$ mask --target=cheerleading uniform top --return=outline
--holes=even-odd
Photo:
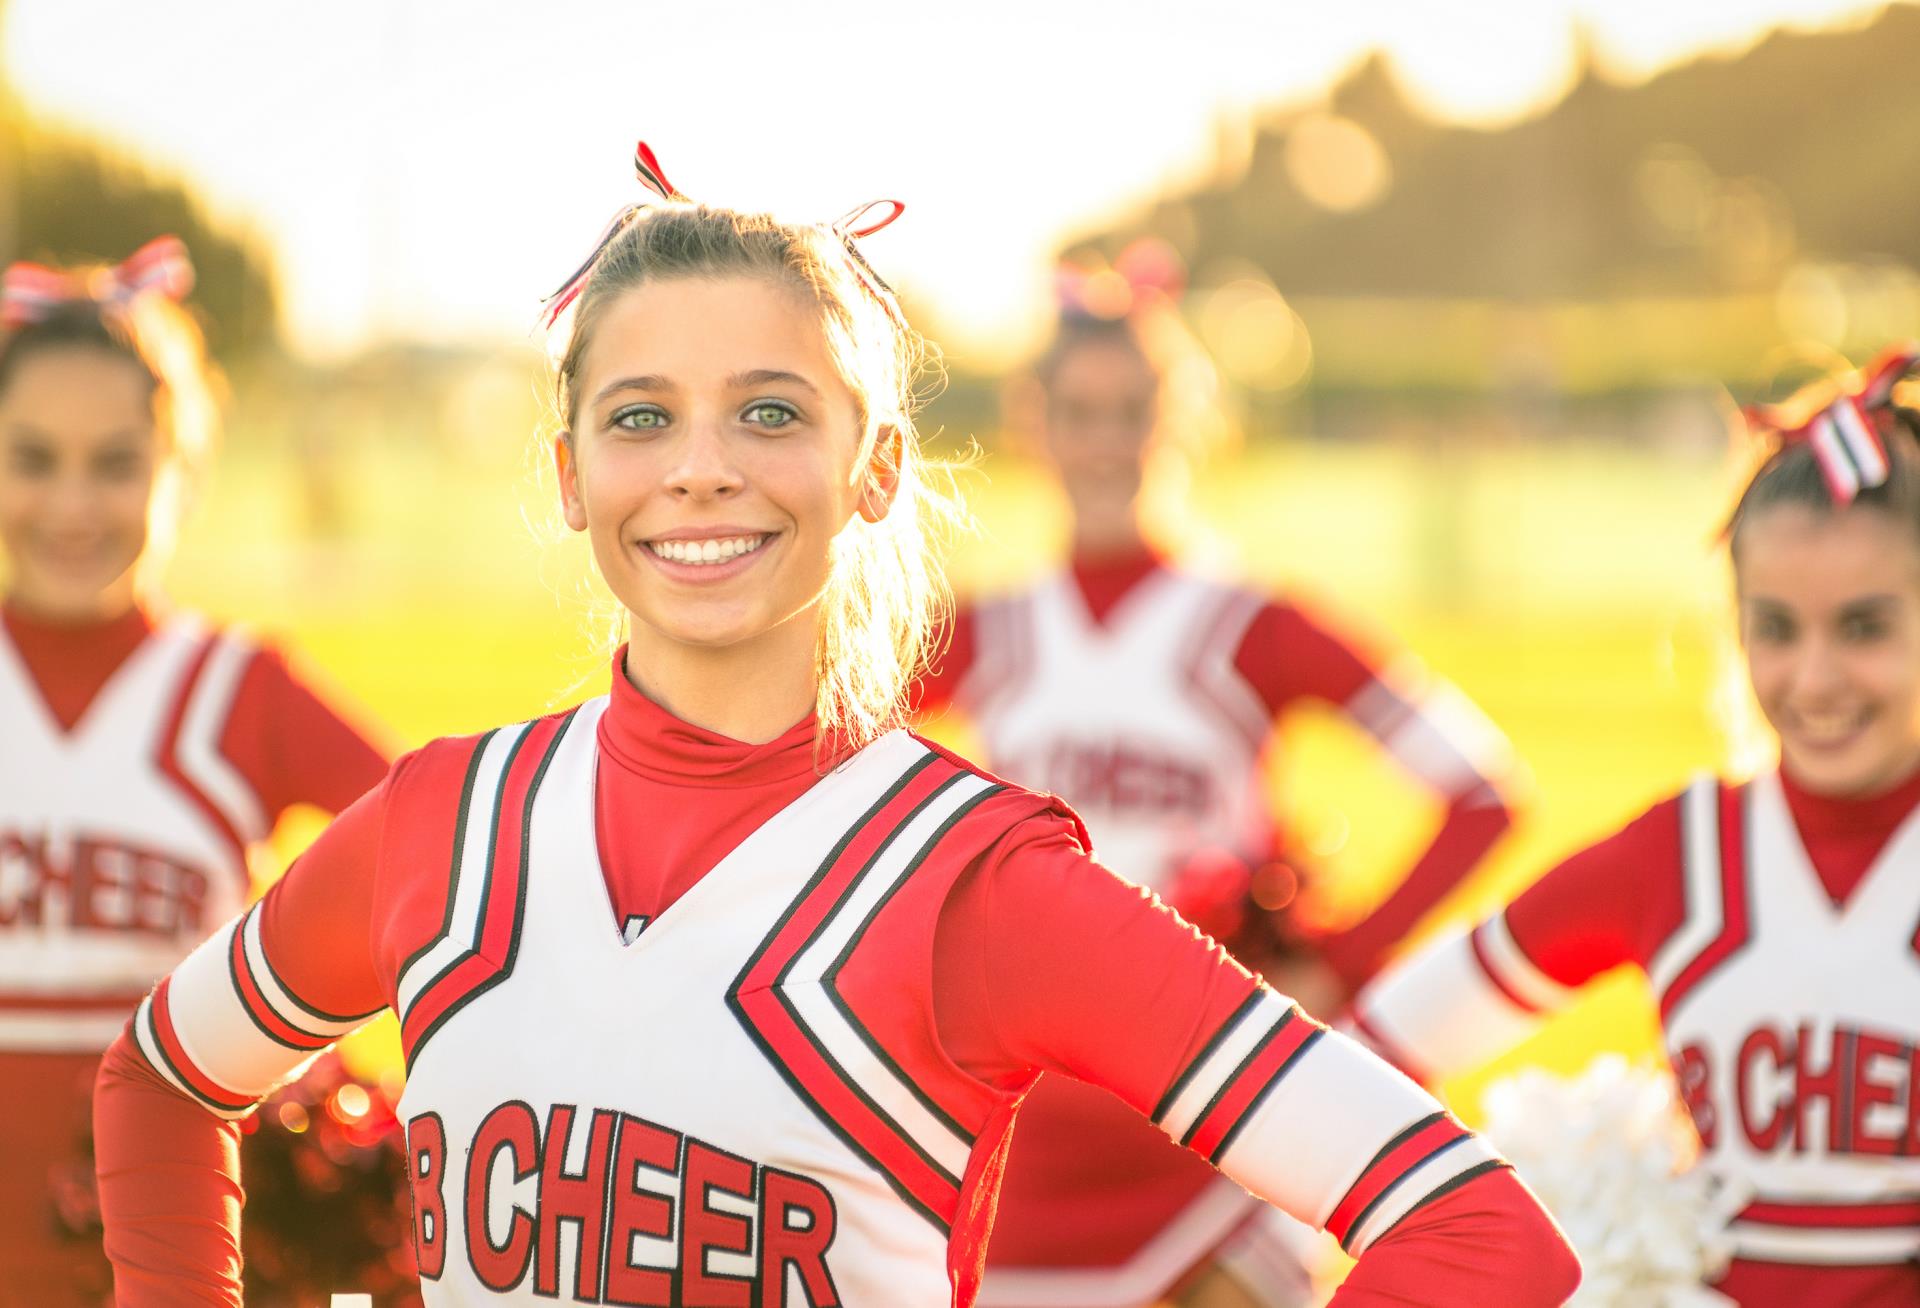
[[[966,712],[995,771],[1066,799],[1089,825],[1096,854],[1117,872],[1168,895],[1187,859],[1212,845],[1255,865],[1288,853],[1262,791],[1261,764],[1277,717],[1309,701],[1335,706],[1446,807],[1431,841],[1388,897],[1359,923],[1315,941],[1316,953],[1356,988],[1396,944],[1474,866],[1512,822],[1503,792],[1516,766],[1501,734],[1456,689],[1419,670],[1408,657],[1387,657],[1304,605],[1213,582],[1141,550],[1112,556],[1076,556],[1065,570],[1025,589],[965,606],[954,616],[945,651],[921,686],[923,710],[955,703]]]
[[[1746,1200],[1730,1227],[1736,1260],[1716,1287],[1742,1303],[1885,1306],[1920,1303],[1920,919],[1920,773],[1877,796],[1849,800],[1814,795],[1779,771],[1738,786],[1703,779],[1556,867],[1503,911],[1466,934],[1450,937],[1379,979],[1357,1001],[1354,1023],[1380,1050],[1423,1077],[1471,1068],[1518,1041],[1588,980],[1627,963],[1646,970],[1657,992],[1666,1046],[1702,1144],[1702,1164],[1740,1188]]]
[[[379,780],[387,765],[380,751],[300,678],[278,651],[181,615],[157,621],[137,607],[106,621],[55,623],[0,602],[0,1098],[8,1107],[0,1123],[0,1227],[23,1235],[0,1243],[0,1280],[38,1286],[47,1304],[65,1303],[100,1256],[83,1244],[52,1241],[57,1193],[84,1194],[88,1102],[98,1057],[153,982],[247,901],[246,848],[296,802],[338,811]]]
[[[123,1305],[231,1299],[238,1287],[230,1125],[299,1058],[382,1007],[396,1007],[410,1067],[405,1117],[416,1200],[416,1246],[428,1302],[525,1301],[972,1303],[1008,1134],[1022,1093],[1046,1073],[1103,1084],[1240,1181],[1365,1251],[1341,1303],[1559,1303],[1575,1275],[1560,1238],[1493,1153],[1409,1084],[1266,988],[1180,920],[1087,858],[1077,820],[1050,800],[1005,785],[903,732],[886,735],[818,773],[812,722],[752,747],[681,723],[642,696],[616,667],[611,695],[552,718],[424,748],[344,814],[261,904],[214,937],[153,993],[107,1060],[96,1101],[103,1207]]]

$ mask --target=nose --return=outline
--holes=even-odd
[[[1797,699],[1815,703],[1844,689],[1849,681],[1842,653],[1833,640],[1816,634],[1804,642],[1794,666],[1791,687]]]
[[[666,488],[677,498],[698,502],[728,498],[744,486],[744,478],[734,458],[727,434],[718,420],[698,417],[683,424],[665,480]]]

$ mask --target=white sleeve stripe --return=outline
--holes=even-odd
[[[133,1028],[136,1045],[146,1062],[177,1090],[214,1114],[226,1120],[238,1120],[253,1112],[254,1103],[238,1104],[239,1094],[235,1093],[235,1102],[229,1103],[211,1098],[190,1084],[183,1071],[166,1051],[158,1034],[153,1013],[153,997],[149,994],[136,1012]]]
[[[1376,1032],[1390,1048],[1403,1051],[1423,1071],[1443,1075],[1474,1069],[1520,1042],[1541,1025],[1542,1014],[1524,1008],[1500,986],[1475,955],[1470,935],[1462,933],[1441,939],[1365,987],[1354,1006],[1369,1030]]]
[[[1436,1152],[1392,1183],[1356,1221],[1345,1246],[1347,1253],[1357,1256],[1414,1210],[1466,1184],[1481,1175],[1510,1166],[1483,1138],[1468,1134],[1440,1147]]]
[[[1219,1156],[1219,1167],[1238,1183],[1307,1224],[1322,1228],[1337,1220],[1350,1238],[1355,1227],[1340,1211],[1365,1177],[1380,1167],[1382,1146],[1402,1137],[1409,1127],[1446,1119],[1434,1098],[1340,1032],[1326,1031],[1290,1063],[1286,1075],[1272,1083],[1227,1152]]]
[[[247,843],[262,839],[268,834],[268,818],[257,794],[242,774],[221,753],[220,740],[231,713],[238,686],[257,649],[250,643],[231,633],[214,636],[212,648],[192,690],[183,717],[175,754],[180,768]]]
[[[1558,982],[1539,969],[1524,953],[1513,937],[1502,911],[1475,928],[1475,936],[1480,946],[1480,957],[1496,974],[1496,979],[1536,1011],[1552,1011],[1567,1003],[1576,993],[1574,989]]]
[[[1205,1117],[1207,1111],[1245,1063],[1288,1016],[1292,1002],[1263,986],[1255,990],[1221,1027],[1167,1093],[1153,1118],[1173,1139],[1184,1140]]]
[[[340,1016],[326,1013],[302,1001],[282,982],[267,956],[261,937],[259,904],[255,904],[242,918],[241,936],[252,979],[275,1016],[304,1035],[331,1040],[347,1034],[383,1011],[378,1009],[360,1015]]]

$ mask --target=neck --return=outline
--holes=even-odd
[[[126,616],[136,607],[136,596],[130,575],[122,585],[118,583],[101,591],[78,596],[44,593],[30,586],[16,584],[6,595],[3,602],[9,610],[27,619],[58,626],[87,626],[110,622]]]
[[[629,681],[649,699],[685,723],[749,744],[763,744],[784,734],[815,709],[817,687],[813,668],[815,633],[809,613],[787,621],[753,640],[720,647],[700,646],[670,639],[632,619],[624,671]]]
[[[1076,558],[1097,558],[1136,554],[1145,551],[1148,547],[1136,513],[1129,513],[1106,519],[1086,516],[1076,516],[1071,539],[1071,550]]]

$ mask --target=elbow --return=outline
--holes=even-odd
[[[1501,1256],[1517,1273],[1516,1297],[1508,1301],[1516,1308],[1557,1308],[1569,1300],[1580,1285],[1583,1270],[1570,1242],[1549,1213],[1528,1193],[1526,1210],[1516,1214],[1509,1230],[1508,1247]]]

